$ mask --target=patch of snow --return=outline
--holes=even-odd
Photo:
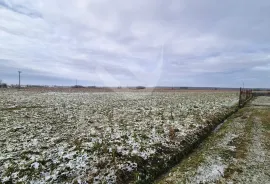
[[[213,159],[209,158],[208,159],[203,165],[199,166],[196,172],[196,175],[191,179],[192,183],[205,183],[214,182],[224,175],[224,172],[227,167],[228,167],[226,164],[222,163],[222,160],[219,156],[217,159]]]
[[[35,162],[31,164],[31,167],[35,168],[33,169],[38,169],[39,167],[39,163],[37,162]]]

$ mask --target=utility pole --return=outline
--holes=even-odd
[[[19,76],[19,90],[20,88],[20,74],[23,72],[19,71],[18,70]]]

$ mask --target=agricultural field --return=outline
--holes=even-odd
[[[179,161],[191,145],[195,144],[207,131],[211,131],[215,124],[232,111],[238,100],[238,92],[173,92],[139,93],[129,92],[78,93],[15,91],[3,90],[0,95],[0,183],[81,183],[121,183],[153,181],[159,174],[163,173]]]
[[[203,143],[203,144],[178,165],[172,169],[162,178],[154,183],[159,184],[192,183],[227,183],[248,184],[259,183],[263,184],[270,183],[270,111],[270,97],[264,96],[255,97],[255,98],[243,108],[229,118],[220,126],[218,126],[218,131],[214,131]]]

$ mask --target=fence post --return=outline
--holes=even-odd
[[[239,100],[239,107],[241,107],[241,93],[242,91],[240,86]]]

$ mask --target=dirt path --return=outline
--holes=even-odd
[[[214,133],[192,154],[158,181],[156,183],[164,184],[179,183],[241,183],[245,184],[252,183],[270,183],[270,97],[258,97],[244,108],[240,110],[230,118]]]

